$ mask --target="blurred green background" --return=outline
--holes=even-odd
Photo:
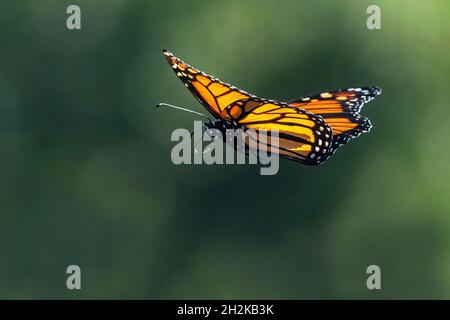
[[[414,2],[404,0],[388,1],[259,1],[126,1],[38,1],[1,1],[0,17],[0,298],[122,298],[127,299],[218,298],[326,299],[337,298],[450,298],[450,150],[450,89],[450,3],[446,1]],[[383,89],[382,95],[366,106],[362,113],[371,119],[374,129],[342,148],[321,167],[307,167],[282,159],[278,176],[260,176],[258,166],[174,166],[170,159],[170,134],[176,127],[192,128],[193,115],[152,107],[162,101],[203,110],[175,76],[160,52],[165,47],[192,65],[259,96],[285,101],[298,96],[345,87],[376,85]],[[76,3],[82,8],[82,31],[69,31],[66,27],[66,6]],[[66,290],[66,267],[74,263],[82,268],[82,291]],[[366,287],[366,267],[372,263],[382,267],[382,290],[369,291]],[[378,3],[382,11],[382,30],[366,29],[367,6]]]

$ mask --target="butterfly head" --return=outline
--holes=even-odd
[[[206,131],[213,130],[217,130],[221,132],[223,134],[225,134],[227,129],[234,129],[236,128],[229,123],[220,119],[216,119],[214,120],[210,120],[209,122],[205,122],[204,124],[206,129]]]

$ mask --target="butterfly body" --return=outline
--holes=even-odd
[[[262,135],[271,130],[277,130],[279,134],[279,145],[273,146],[266,142],[256,141],[257,145],[265,147],[285,158],[307,165],[317,165],[322,163],[326,160],[342,145],[364,132],[368,132],[371,127],[370,121],[366,118],[359,115],[362,106],[382,92],[378,87],[354,88],[323,93],[315,96],[301,98],[286,102],[282,102],[260,98],[223,82],[212,76],[208,75],[177,58],[167,51],[163,51],[164,55],[178,77],[197,99],[215,119],[206,124],[207,129],[218,129],[224,134],[227,129],[241,129],[245,131],[251,129]]]

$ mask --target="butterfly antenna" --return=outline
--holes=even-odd
[[[201,116],[206,119],[210,121],[210,118],[203,114],[199,112],[192,110],[169,104],[165,103],[159,103],[155,106],[158,108],[162,106],[165,106],[176,109],[186,112],[195,114]]]

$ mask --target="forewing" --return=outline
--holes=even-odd
[[[253,95],[239,89],[201,71],[189,65],[169,52],[164,50],[163,53],[165,57],[178,77],[198,100],[211,114],[217,118],[220,118],[222,113],[227,106],[239,100],[246,99],[253,97]]]

